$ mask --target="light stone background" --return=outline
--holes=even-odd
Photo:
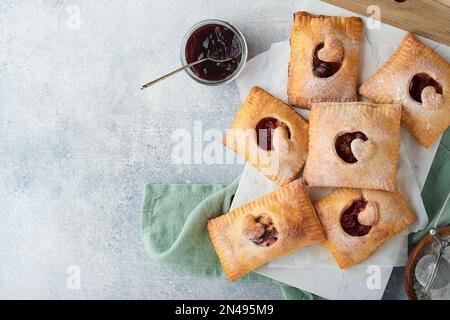
[[[220,18],[231,22],[241,29],[248,39],[250,57],[269,49],[271,43],[288,39],[293,12],[301,7],[301,1],[243,0],[214,1],[210,0],[98,0],[94,1],[82,0],[1,0],[0,6],[0,298],[111,299],[117,298],[134,299],[278,299],[283,297],[277,284],[259,281],[230,283],[224,279],[214,279],[175,272],[164,265],[149,259],[144,250],[139,234],[142,191],[145,183],[228,183],[241,173],[243,165],[171,165],[171,132],[179,127],[192,130],[194,121],[202,121],[204,129],[213,128],[226,129],[240,102],[234,83],[217,87],[200,86],[182,73],[142,93],[138,88],[140,84],[179,66],[179,46],[185,31],[197,21],[208,18]],[[397,269],[385,295],[390,298],[404,297],[401,270]],[[68,269],[73,264],[81,269],[81,289],[73,291],[67,287]]]

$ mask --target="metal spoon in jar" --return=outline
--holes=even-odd
[[[171,72],[154,80],[143,85],[139,88],[142,90],[151,86],[185,69],[189,68],[193,66],[201,63],[208,60],[220,63],[226,62],[232,59],[232,57],[226,56],[222,57],[218,54],[216,53],[212,53],[207,56],[207,57],[188,64],[183,66],[182,67]]]

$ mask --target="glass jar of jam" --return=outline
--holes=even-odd
[[[229,23],[219,20],[211,19],[202,21],[196,24],[188,31],[184,37],[181,48],[181,61],[183,65],[191,63],[205,58],[212,55],[216,59],[230,59],[224,62],[219,62],[208,60],[186,69],[187,74],[199,83],[210,85],[217,85],[230,82],[236,78],[243,69],[247,59],[248,52],[246,40],[241,32]]]

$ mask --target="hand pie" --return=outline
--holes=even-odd
[[[287,254],[297,249],[325,239],[322,229],[304,186],[302,180],[297,180],[261,198],[217,218],[208,221],[208,231],[213,245],[228,278],[232,281],[236,280],[267,262],[276,258]]]
[[[309,108],[310,103],[326,101],[357,101],[357,76],[358,72],[362,29],[364,25],[359,17],[351,17],[347,18],[330,16],[318,16],[298,11],[294,16],[294,23],[292,28],[290,41],[291,45],[291,52],[289,68],[288,89],[289,104],[302,108]]]
[[[396,176],[398,160],[398,150],[400,134],[401,105],[373,104],[362,102],[351,102],[337,103],[325,102],[312,105],[309,121],[309,154],[305,165],[304,176],[305,182],[311,186],[334,187],[351,187],[356,188],[379,189],[390,191],[396,190]]]
[[[340,189],[317,202],[315,206],[321,223],[325,231],[326,239],[323,243],[333,256],[340,268],[344,269],[363,261],[372,255],[378,248],[410,225],[415,222],[416,216],[411,211],[400,193],[375,190]]]
[[[402,103],[403,107],[402,114],[402,122],[422,146],[429,147],[443,133],[450,124],[450,64],[430,48],[416,38],[412,33],[408,33],[400,46],[381,69],[380,69],[359,88],[360,95],[379,103]]]
[[[253,87],[232,122],[231,127],[227,132],[224,140],[224,144],[242,156],[265,175],[279,185],[283,185],[290,182],[299,176],[307,156],[308,144],[308,123],[290,107],[268,93],[259,87]]]

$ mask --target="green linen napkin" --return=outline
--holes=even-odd
[[[436,222],[437,216],[443,205],[450,191],[450,128],[444,134],[439,145],[434,159],[421,194],[425,208],[429,218],[429,224],[425,229],[410,235],[409,240],[410,244],[414,244],[420,240]],[[438,227],[450,225],[450,206],[447,205],[442,214],[438,222]]]
[[[207,234],[206,224],[209,219],[228,212],[239,181],[239,178],[227,186],[221,185],[172,185],[150,184],[145,187],[141,221],[142,238],[145,246],[151,258],[168,264],[176,269],[198,275],[213,276],[223,276],[223,271]],[[450,130],[446,131],[439,146],[421,195],[430,220],[429,226],[424,230],[411,235],[410,240],[411,245],[421,239],[432,225],[450,190]],[[312,299],[312,295],[296,288],[281,284],[282,293],[286,299]],[[450,208],[446,209],[437,226],[450,225]],[[254,280],[269,279],[251,272],[243,280]]]
[[[151,258],[171,265],[174,269],[199,275],[212,276],[220,276],[224,275],[221,265],[210,241],[206,228],[207,220],[228,212],[239,181],[239,178],[227,186],[221,185],[175,185],[149,184],[145,188],[141,220],[142,239],[147,251]],[[289,286],[281,284],[282,293],[286,299],[313,299],[311,294]],[[271,280],[255,273],[250,273],[242,280]]]

